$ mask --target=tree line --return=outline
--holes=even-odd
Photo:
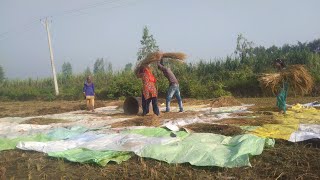
[[[237,38],[236,48],[233,54],[224,58],[208,60],[198,60],[197,62],[184,64],[173,62],[167,62],[179,80],[182,97],[199,98],[212,98],[227,95],[232,95],[240,97],[248,97],[269,96],[273,94],[260,88],[257,76],[262,73],[274,71],[272,64],[273,60],[277,58],[283,58],[288,65],[293,64],[302,64],[306,66],[314,77],[316,84],[314,91],[311,95],[319,95],[320,75],[320,38],[309,42],[298,42],[292,45],[286,44],[280,47],[276,46],[267,47],[261,46],[257,46],[252,42],[246,39],[243,35],[239,34]],[[64,63],[58,76],[58,81],[61,94],[59,97],[54,96],[52,78],[17,80],[9,80],[5,78],[5,74],[3,69],[0,65],[0,99],[5,100],[32,100],[36,99],[47,100],[61,99],[72,100],[82,99],[82,87],[86,76],[93,75],[96,88],[96,94],[98,99],[122,99],[128,96],[141,96],[141,80],[136,77],[133,72],[133,63],[127,63],[122,70],[114,71],[111,62],[106,62],[103,58],[99,58],[95,61],[92,72],[88,66],[83,73],[72,73],[72,65],[68,62]],[[150,33],[147,27],[144,27],[142,36],[141,47],[137,54],[137,61],[142,60],[148,53],[160,50],[155,39]],[[155,67],[154,72],[158,79],[157,84],[160,97],[165,95],[168,84],[167,80],[163,76]]]

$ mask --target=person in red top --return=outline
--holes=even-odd
[[[138,77],[142,79],[143,86],[142,91],[142,98],[143,116],[149,113],[149,107],[151,101],[152,103],[154,115],[155,114],[159,116],[160,113],[159,110],[157,103],[157,90],[155,86],[156,80],[156,79],[152,73],[150,67],[146,66],[142,67],[141,67],[138,73]]]

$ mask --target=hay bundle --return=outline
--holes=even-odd
[[[137,74],[140,68],[140,67],[147,66],[151,63],[159,61],[163,58],[170,60],[178,60],[182,61],[186,59],[186,54],[179,52],[173,52],[165,53],[158,51],[159,52],[154,52],[147,55],[147,57],[139,62],[136,66],[134,72]]]
[[[312,91],[314,84],[313,78],[306,68],[302,65],[291,65],[280,73],[266,74],[262,74],[258,79],[263,88],[270,89],[273,91],[271,92],[276,92],[276,89],[280,86],[283,81],[288,81],[289,85],[294,92],[302,95],[310,93]]]
[[[259,78],[258,81],[259,81],[262,88],[267,89],[271,89],[272,92],[275,93],[279,86],[279,85],[282,81],[282,77],[280,73],[270,73],[272,74],[264,73],[266,74],[262,74]]]
[[[171,53],[163,53],[163,58],[167,58],[175,60],[180,60],[182,61],[186,59],[186,54],[179,52],[174,53],[170,52]]]
[[[146,65],[147,65],[154,62],[159,61],[162,59],[163,55],[163,53],[159,52],[156,52],[148,54],[146,58],[139,62],[141,63],[139,63],[141,66]]]

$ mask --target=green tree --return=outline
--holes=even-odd
[[[84,74],[86,77],[90,75],[92,75],[91,71],[89,67],[87,67],[84,72]]]
[[[106,66],[107,64],[107,70],[106,68],[107,73],[111,74],[110,73],[112,74],[113,72],[113,66],[111,62],[107,62]]]
[[[5,79],[5,74],[3,69],[1,65],[0,68],[0,83],[2,83]]]
[[[70,63],[68,62],[64,62],[62,66],[62,74],[64,78],[70,78],[72,75],[72,67]]]
[[[315,39],[317,40],[314,40],[308,43],[308,45],[307,45],[310,50],[317,53],[320,53],[320,39]]]
[[[239,34],[237,38],[237,45],[236,47],[235,54],[239,56],[240,60],[240,63],[248,64],[252,55],[253,47],[253,42],[249,41],[241,34]]]
[[[132,65],[133,67],[132,63],[127,63],[125,66],[124,71],[131,71],[132,69]]]
[[[95,61],[94,66],[93,72],[94,74],[105,73],[105,66],[103,58],[99,58]]]
[[[142,40],[140,42],[142,46],[139,50],[137,54],[137,60],[139,61],[143,59],[150,53],[154,52],[159,51],[159,47],[157,45],[156,41],[153,36],[153,35],[150,34],[148,28],[144,26]]]

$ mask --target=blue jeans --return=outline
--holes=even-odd
[[[175,96],[177,99],[180,111],[181,113],[183,110],[182,100],[180,94],[179,85],[177,84],[172,84],[174,85],[170,85],[168,91],[167,90],[166,105],[166,112],[169,112],[170,110],[170,102],[173,96]]]

